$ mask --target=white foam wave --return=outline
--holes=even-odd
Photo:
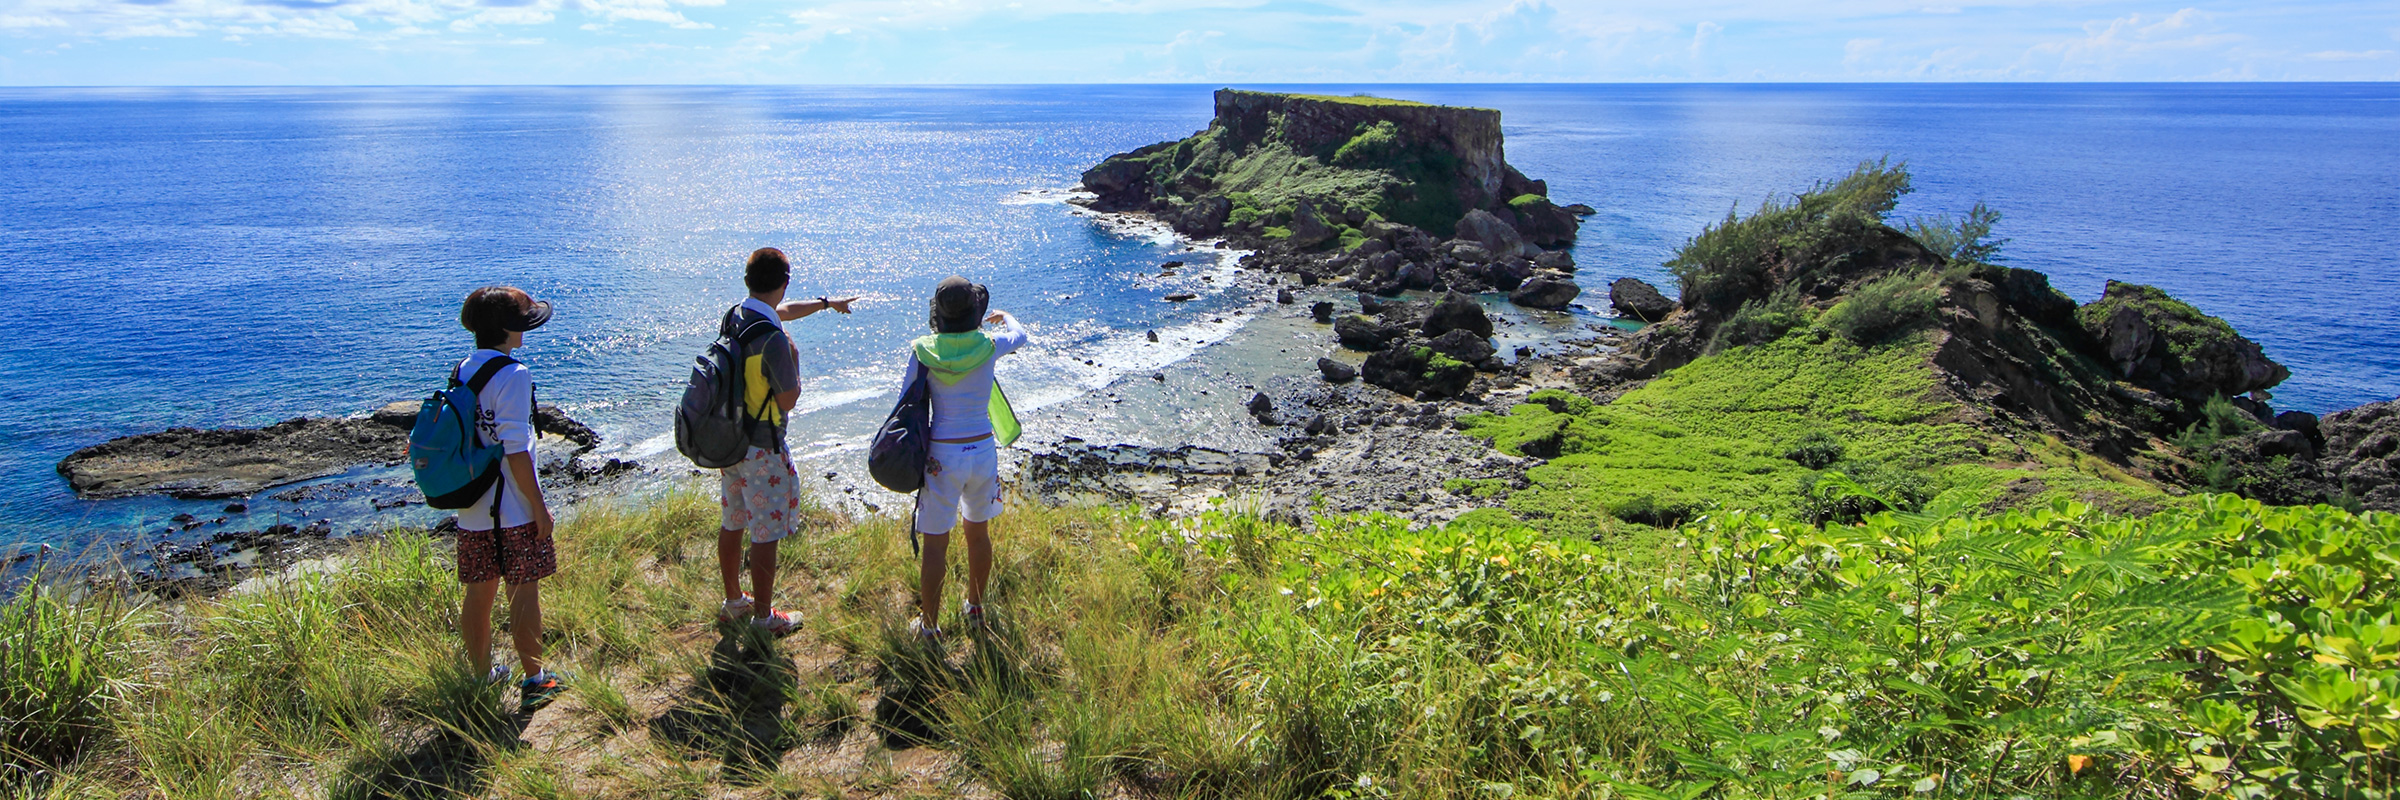
[[[999,202],[1003,205],[1034,205],[1069,204],[1075,201],[1096,199],[1098,195],[1078,188],[1042,188],[1022,189],[1005,196]]]

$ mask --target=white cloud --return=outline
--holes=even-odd
[[[2311,61],[2367,61],[2391,58],[2396,52],[2391,50],[2369,50],[2367,51],[2322,51],[2304,54],[2298,58]]]
[[[1724,26],[1712,21],[1702,21],[1695,26],[1695,31],[1689,46],[1691,57],[1696,60],[1703,56],[1703,52],[1712,41],[1722,33]]]
[[[1858,38],[1845,42],[1843,63],[1846,68],[1856,71],[1865,66],[1871,61],[1884,49],[1885,43],[1882,38]]]
[[[0,29],[64,28],[68,26],[67,22],[56,17],[50,16],[34,16],[0,15]]]

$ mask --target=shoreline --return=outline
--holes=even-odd
[[[1337,314],[1360,311],[1356,294],[1326,285],[1304,286],[1289,273],[1242,264],[1259,252],[1229,247],[1224,239],[1186,237],[1149,213],[1093,210],[1070,201],[1080,190],[1022,190],[1015,196],[1056,193],[1058,203],[1108,235],[1152,240],[1172,253],[1207,254],[1220,291],[1248,296],[1219,316],[1166,330],[1201,328],[1170,347],[1191,346],[1148,367],[1139,359],[1109,380],[1055,397],[1019,398],[1027,437],[1003,453],[1003,476],[1026,499],[1052,504],[1099,501],[1137,504],[1163,514],[1189,514],[1226,502],[1259,504],[1288,521],[1304,522],[1312,512],[1389,511],[1419,524],[1445,521],[1469,510],[1496,504],[1443,488],[1449,478],[1524,485],[1524,471],[1542,460],[1507,456],[1452,429],[1452,419],[1476,411],[1500,411],[1538,388],[1573,386],[1551,362],[1605,354],[1626,331],[1598,312],[1521,310],[1499,296],[1475,295],[1495,324],[1494,344],[1509,364],[1502,372],[1482,375],[1468,397],[1422,402],[1358,381],[1330,384],[1317,373],[1316,359],[1329,358],[1357,367],[1367,354],[1339,346],[1329,325],[1311,319],[1310,303],[1333,302]],[[278,511],[275,524],[235,531],[220,517],[87,546],[65,561],[89,583],[99,581],[104,563],[125,584],[163,595],[222,590],[252,576],[276,573],[402,529],[446,530],[448,519],[426,525],[396,523],[383,516],[338,535],[332,517]],[[562,478],[546,487],[562,513],[593,499],[657,493],[706,478],[671,451],[637,456],[609,447],[593,466],[579,463],[591,448],[545,447],[544,476]],[[803,483],[828,507],[850,517],[888,514],[910,501],[871,482],[864,467],[865,438],[821,437],[794,448]],[[403,478],[380,474],[391,468],[364,464],[339,474],[268,487],[251,500],[367,503],[377,512],[421,503]],[[21,547],[4,566],[21,576],[67,552],[47,545]],[[1276,408],[1264,421],[1246,408],[1256,394]],[[1381,303],[1425,301],[1434,295],[1412,291]],[[827,408],[888,399],[882,392]],[[1288,290],[1294,303],[1276,302]]]

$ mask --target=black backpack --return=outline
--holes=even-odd
[[[746,409],[744,355],[749,347],[775,329],[774,321],[762,318],[739,324],[742,308],[738,306],[726,313],[719,336],[697,360],[676,413],[674,426],[678,451],[702,468],[721,469],[741,463],[751,445],[758,421]]]
[[[901,493],[915,492],[924,484],[931,430],[930,409],[930,389],[926,372],[920,369],[917,376],[902,393],[892,412],[872,439],[868,456],[868,468],[874,480],[887,489]]]

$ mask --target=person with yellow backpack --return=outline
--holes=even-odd
[[[925,641],[940,639],[939,619],[950,529],[963,516],[969,569],[961,620],[972,631],[985,626],[983,602],[993,558],[987,523],[1002,511],[997,450],[1015,441],[1019,432],[1015,415],[992,377],[995,362],[1029,342],[1028,332],[1007,312],[988,312],[989,288],[952,275],[938,283],[931,301],[930,325],[935,332],[912,341],[910,361],[902,385],[904,396],[918,381],[925,381],[930,404],[930,425],[923,481],[912,522],[913,531],[926,539],[921,553],[919,615],[909,623],[912,634]]]

